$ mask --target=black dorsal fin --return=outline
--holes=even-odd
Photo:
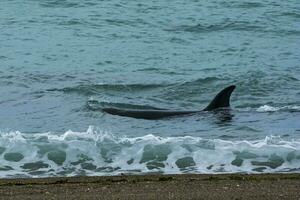
[[[230,98],[231,94],[235,88],[236,86],[234,85],[230,85],[232,86],[227,87],[218,93],[215,97],[210,103],[204,110],[205,111],[209,111],[220,108],[226,107],[230,107]]]

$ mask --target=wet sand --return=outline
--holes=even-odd
[[[0,199],[15,199],[13,200],[24,199],[207,199],[266,199],[300,199],[300,174],[273,174],[251,175],[234,174],[218,175],[143,175],[92,177],[49,178],[29,179],[4,179],[0,180]]]

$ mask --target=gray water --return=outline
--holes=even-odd
[[[196,1],[158,1],[38,0],[1,0],[0,6],[0,177],[64,176],[83,175],[110,175],[122,173],[203,173],[244,172],[248,173],[267,172],[300,172],[300,52],[299,48],[300,34],[300,2],[295,0],[285,1]],[[231,110],[229,114],[207,113],[150,121],[109,115],[100,111],[102,107],[136,108],[148,109],[154,107],[181,110],[192,110],[204,108],[220,90],[231,84],[238,86],[231,97]]]

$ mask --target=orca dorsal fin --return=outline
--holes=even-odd
[[[218,93],[215,97],[210,103],[204,110],[205,111],[209,111],[214,110],[220,108],[226,107],[230,107],[230,98],[231,94],[235,88],[237,86],[233,85],[230,85],[232,86],[227,87]]]

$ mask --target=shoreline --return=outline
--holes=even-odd
[[[17,179],[0,179],[0,199],[95,199],[300,199],[300,173],[284,174],[275,174],[220,174],[216,175],[202,174],[164,175],[131,175],[115,176],[81,177],[61,177],[39,178]]]

